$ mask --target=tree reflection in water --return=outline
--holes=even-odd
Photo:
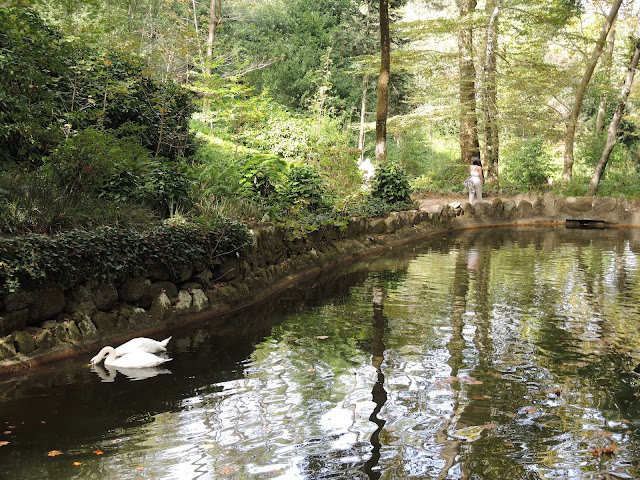
[[[368,419],[377,425],[376,430],[372,433],[370,441],[373,447],[371,457],[364,465],[363,469],[370,479],[378,479],[382,476],[378,464],[380,457],[381,443],[379,438],[386,421],[377,417],[387,400],[387,393],[384,387],[384,382],[385,378],[381,368],[384,357],[385,346],[383,342],[385,321],[383,313],[383,307],[384,293],[378,288],[374,288],[373,293],[373,338],[371,346],[372,354],[372,364],[377,373],[377,379],[372,390],[372,396],[375,407]]]

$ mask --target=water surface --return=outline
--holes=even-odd
[[[322,275],[241,312],[172,333],[167,368],[129,378],[125,373],[86,365],[92,354],[0,379],[0,478],[55,479],[494,479],[498,480],[640,478],[640,380],[632,370],[640,361],[640,288],[638,272],[639,232],[635,230],[492,229],[445,235]]]

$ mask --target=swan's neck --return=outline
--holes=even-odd
[[[103,348],[104,355],[102,356],[106,355],[105,362],[105,364],[111,362],[115,360],[117,356],[114,348],[109,346]]]

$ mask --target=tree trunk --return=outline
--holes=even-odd
[[[360,162],[364,161],[365,136],[366,118],[367,94],[368,90],[368,75],[365,74],[363,78],[363,89],[361,106],[360,121],[359,137],[358,148],[360,151]]]
[[[605,81],[609,87],[611,72],[615,35],[615,28],[612,28],[607,41],[607,48],[605,52]],[[601,97],[598,110],[595,129],[598,134],[604,130],[604,123],[606,114],[607,98],[606,90]]]
[[[616,143],[616,133],[624,111],[625,105],[629,95],[640,56],[640,38],[634,40],[635,44],[634,49],[627,72],[619,103],[617,107],[612,120],[608,128],[606,144],[601,157],[595,169],[587,191],[587,196],[594,196],[595,194],[611,153]]]
[[[588,62],[579,86],[576,92],[574,104],[566,125],[565,132],[565,141],[564,166],[562,176],[562,181],[566,182],[571,179],[574,160],[574,144],[578,118],[582,105],[586,90],[596,66],[598,60],[602,53],[607,36],[613,25],[617,15],[620,6],[623,0],[616,0],[612,7],[601,30],[600,35],[593,52]]]
[[[213,48],[215,41],[216,28],[222,19],[222,0],[211,0],[210,4],[209,23],[207,46],[207,60],[206,73],[210,75],[212,73],[213,53]]]
[[[474,63],[473,42],[473,28],[471,24],[471,15],[477,4],[477,0],[460,0],[460,19],[461,23],[458,40],[460,80],[460,140],[462,162],[470,165],[473,157],[479,157],[479,145],[477,129],[476,102],[476,94],[475,85],[476,75]]]
[[[483,81],[484,86],[483,90],[484,140],[484,161],[487,173],[486,178],[487,183],[498,183],[499,140],[496,79],[496,56],[498,25],[498,21],[501,5],[501,0],[487,0],[487,11],[491,14],[487,28]]]
[[[376,139],[375,152],[376,164],[380,165],[386,162],[387,158],[386,131],[386,126],[388,114],[388,90],[390,74],[390,45],[389,22],[389,4],[388,0],[380,0],[380,28],[381,50],[381,62],[377,93],[378,97],[377,101],[376,124]]]

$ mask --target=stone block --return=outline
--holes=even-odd
[[[59,341],[64,342],[69,342],[73,343],[78,342],[82,340],[82,334],[73,320],[69,319],[66,319],[58,322],[53,331],[55,336]]]
[[[140,300],[147,291],[149,286],[151,285],[151,281],[141,276],[137,276],[126,279],[118,289],[118,294],[120,299],[125,302],[134,303]]]
[[[203,311],[208,308],[209,304],[208,298],[202,289],[196,289],[192,291],[192,311],[196,313]]]
[[[192,307],[193,300],[191,294],[186,290],[181,290],[178,294],[178,301],[175,306],[174,310],[176,314],[183,314],[187,313],[191,311]]]
[[[19,291],[7,293],[2,299],[2,303],[4,310],[8,312],[20,310],[27,308],[34,302],[36,298],[34,292],[20,289]]]
[[[161,292],[153,299],[151,307],[149,311],[150,315],[157,320],[162,320],[169,317],[172,312],[172,306],[171,302],[165,292]]]
[[[7,335],[9,336],[0,337],[0,360],[5,360],[10,359],[16,355],[16,351],[14,341],[14,337],[11,335]]]
[[[26,355],[31,354],[35,350],[36,346],[35,340],[30,333],[25,330],[16,331],[12,334],[17,352]]]
[[[28,317],[29,310],[28,308],[24,308],[20,310],[11,311],[4,313],[2,317],[0,317],[0,335],[5,335],[10,333],[15,330],[23,330],[26,326],[28,321],[29,315]]]
[[[96,308],[101,311],[106,311],[112,309],[116,305],[118,298],[118,292],[114,285],[102,282],[91,289],[91,290]]]
[[[96,327],[98,331],[103,332],[108,332],[114,330],[117,322],[118,314],[115,312],[110,313],[99,311],[93,315],[92,320]]]
[[[534,209],[532,204],[526,200],[521,200],[517,207],[517,217],[522,219],[529,218],[534,216]]]
[[[52,283],[48,283],[34,292],[37,299],[29,308],[29,317],[28,324],[37,325],[43,321],[54,317],[65,309],[65,297],[61,289],[56,285]]]
[[[36,348],[41,349],[48,349],[53,348],[56,344],[56,339],[52,331],[48,329],[44,328],[37,328],[33,329],[28,329],[35,341]]]
[[[72,317],[72,318],[76,323],[81,333],[84,338],[91,338],[97,336],[97,329],[95,325],[89,316],[81,312],[75,312]]]
[[[200,271],[199,271],[194,275],[193,276],[193,280],[203,286],[208,286],[208,285],[213,279],[213,274],[210,269],[206,268]]]
[[[97,308],[93,299],[93,294],[88,288],[83,285],[77,285],[66,294],[66,300],[65,311],[68,313],[81,312],[89,316],[96,312]]]
[[[182,265],[177,268],[171,272],[171,280],[175,283],[182,283],[190,279],[193,273],[193,267],[186,265]]]

